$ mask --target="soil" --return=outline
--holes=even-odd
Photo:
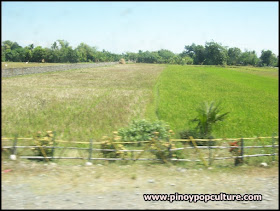
[[[208,169],[202,167],[197,169],[190,169],[176,166],[154,165],[139,164],[125,165],[109,164],[77,165],[63,165],[54,163],[44,164],[39,162],[5,161],[2,164],[2,209],[279,209],[279,204],[278,167],[250,167],[246,166],[227,169],[212,168]],[[175,201],[171,203],[167,201],[144,201],[143,194],[148,193],[164,193],[173,194],[177,192],[180,194],[188,194],[193,193],[200,194],[204,193],[213,194],[223,193],[248,194],[262,194],[262,201],[215,201],[191,203],[187,201]]]

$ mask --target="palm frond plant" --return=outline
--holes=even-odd
[[[197,125],[195,129],[198,131],[200,138],[205,139],[209,138],[213,138],[212,133],[214,124],[225,119],[229,113],[230,112],[222,113],[221,112],[221,103],[216,104],[213,101],[209,103],[207,102],[202,103],[199,108],[198,106],[197,113],[198,113],[197,117],[192,120],[192,122],[197,122]]]

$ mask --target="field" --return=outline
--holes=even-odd
[[[212,101],[221,102],[224,112],[230,111],[228,118],[214,128],[213,135],[217,138],[232,138],[262,136],[270,136],[274,133],[278,134],[278,69],[270,68],[236,67],[198,66],[161,65],[149,64],[128,64],[107,67],[91,68],[21,76],[22,77],[3,78],[2,83],[2,137],[32,137],[39,131],[56,131],[57,139],[71,141],[83,141],[87,142],[91,139],[97,141],[106,135],[112,136],[112,132],[129,125],[133,119],[163,120],[168,123],[175,132],[174,138],[179,138],[179,132],[194,126],[188,122],[196,116],[196,108],[202,101]],[[257,163],[263,160],[271,161],[271,158],[261,158],[252,159]],[[195,158],[192,154],[185,153],[184,158]],[[258,141],[254,141],[253,145],[257,146],[264,143]],[[262,153],[270,153],[270,149],[265,149]],[[223,156],[230,156],[229,152],[225,151]],[[252,154],[260,152],[251,149]],[[127,144],[128,149],[136,148]],[[272,143],[269,139],[263,142]],[[178,142],[176,147],[182,147]],[[70,157],[75,154],[66,154]]]
[[[2,79],[2,135],[7,137],[17,135],[21,137],[31,137],[35,132],[51,130],[56,131],[59,138],[67,140],[87,140],[91,138],[98,139],[109,134],[113,131],[126,126],[134,119],[146,118],[152,120],[160,119],[168,122],[177,135],[179,131],[192,127],[188,122],[196,116],[196,108],[203,101],[214,101],[222,103],[223,111],[230,113],[227,119],[216,127],[214,131],[215,137],[237,137],[268,136],[278,132],[278,69],[270,68],[239,67],[193,66],[139,64],[129,64],[109,67],[96,68],[30,75],[21,77],[6,78]]]
[[[270,136],[274,133],[278,133],[278,69],[270,68],[238,67],[233,67],[197,66],[185,66],[171,65],[163,71],[154,91],[157,99],[156,108],[156,114],[159,119],[162,119],[169,123],[172,129],[178,134],[179,131],[195,127],[189,121],[197,116],[196,109],[203,101],[211,102],[209,101],[221,102],[224,112],[230,112],[227,119],[218,125],[214,130],[213,135],[220,138],[227,137],[241,137]]]
[[[191,126],[187,122],[196,116],[195,108],[203,101],[221,101],[225,112],[230,111],[229,118],[214,129],[214,136],[219,137],[271,136],[273,132],[278,133],[278,69],[243,67],[187,66],[148,64],[127,64],[113,66],[45,73],[7,78],[2,78],[2,137],[31,137],[38,131],[57,131],[57,139],[73,141],[88,141],[92,138],[97,141],[103,136],[128,125],[134,119],[164,120],[168,122],[178,138],[178,132]],[[86,160],[55,160],[48,163],[22,159],[12,161],[7,158],[8,153],[2,153],[2,187],[3,203],[2,208],[7,209],[117,209],[257,209],[278,209],[278,156],[249,158],[240,166],[234,166],[233,159],[215,161],[208,169],[202,162],[174,162],[170,165],[152,161],[119,161],[115,162],[103,161],[93,161],[91,166],[85,165]],[[190,203],[186,201],[171,203],[167,201],[143,201],[143,193],[167,193],[172,194],[177,193],[182,194],[210,194],[228,193],[249,194],[262,194],[262,201],[226,202],[226,201]],[[81,150],[80,154],[73,150],[55,150],[55,156],[68,156],[88,158],[88,150]],[[245,149],[245,154],[272,153],[270,148]],[[181,152],[189,159],[199,159],[199,155],[192,150],[185,150]],[[214,157],[232,156],[227,150],[215,150],[211,151]],[[32,155],[22,153],[24,149],[18,148],[17,155]],[[260,162],[268,162],[268,167],[259,167]],[[205,148],[201,154],[208,156],[209,151]],[[94,157],[102,157],[101,153],[94,152]],[[263,145],[262,141],[256,141],[253,145]],[[147,153],[144,157],[156,158],[152,155]],[[126,149],[136,149],[132,145]],[[76,146],[72,143],[63,146]]]
[[[144,118],[146,106],[153,100],[153,87],[162,70],[164,69],[165,65],[139,65],[131,64],[129,65],[119,65],[107,67],[92,68],[40,74],[28,75],[20,77],[6,78],[2,80],[2,136],[9,137],[18,134],[19,137],[30,137],[38,131],[46,131],[51,130],[57,132],[57,138],[65,140],[88,141],[92,138],[99,140],[102,136],[112,134],[113,131],[125,126],[134,118]]]

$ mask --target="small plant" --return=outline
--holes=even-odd
[[[53,145],[54,143],[54,134],[52,131],[48,131],[44,133],[43,133],[40,131],[38,131],[34,138],[35,144],[37,147],[32,149],[35,151],[35,155],[39,156],[48,157],[52,157],[53,155],[53,149],[51,148],[46,148],[48,145],[48,147]],[[39,159],[42,160],[44,159]]]
[[[137,173],[136,175],[135,173],[131,175],[131,178],[132,180],[136,180],[137,178]]]
[[[123,158],[127,156],[127,153],[119,150],[125,150],[124,146],[122,144],[116,143],[115,142],[120,140],[120,136],[116,136],[116,132],[117,133],[116,131],[113,138],[106,137],[108,136],[103,136],[103,141],[101,145],[100,146],[101,149],[104,149],[105,151],[102,151],[103,156],[106,158]],[[107,149],[111,150],[113,151],[107,151],[105,150]]]
[[[175,144],[171,142],[165,140],[161,140],[158,138],[159,132],[154,132],[155,137],[151,140],[151,144],[150,147],[152,154],[154,154],[157,158],[158,159],[163,160],[161,161],[166,162],[171,158],[178,158],[176,152],[179,152],[177,151],[173,152],[170,150],[175,148]],[[170,138],[174,134],[172,130],[169,130],[168,133],[168,137]]]
[[[196,118],[191,121],[196,122],[197,122],[196,130],[197,129],[198,129],[201,137],[205,138],[210,137],[213,129],[213,125],[219,121],[223,121],[226,117],[226,115],[230,112],[228,112],[221,114],[220,103],[216,105],[215,104],[214,102],[211,102],[210,105],[206,102],[202,104],[201,105],[197,110],[198,114]]]
[[[228,112],[221,114],[221,112],[220,103],[216,105],[215,105],[214,101],[209,104],[206,102],[201,104],[201,105],[197,110],[198,116],[190,121],[193,122],[197,122],[197,126],[192,130],[187,130],[180,132],[180,134],[181,138],[185,139],[189,139],[191,135],[194,139],[213,139],[212,133],[214,124],[225,119],[229,112]],[[208,142],[204,142],[200,141],[202,142],[197,142],[197,145],[213,145],[216,143],[213,141]]]

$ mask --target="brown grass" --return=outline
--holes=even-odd
[[[163,65],[148,65],[130,64],[125,66],[121,65],[97,68],[89,68],[85,69],[32,75],[20,77],[16,77],[2,80],[2,136],[8,137],[17,134],[22,137],[29,137],[38,130],[43,131],[53,130],[57,132],[59,139],[88,141],[91,138],[99,138],[129,124],[133,118],[143,118],[145,113],[146,107],[153,97],[153,87],[158,76],[165,66]]]

